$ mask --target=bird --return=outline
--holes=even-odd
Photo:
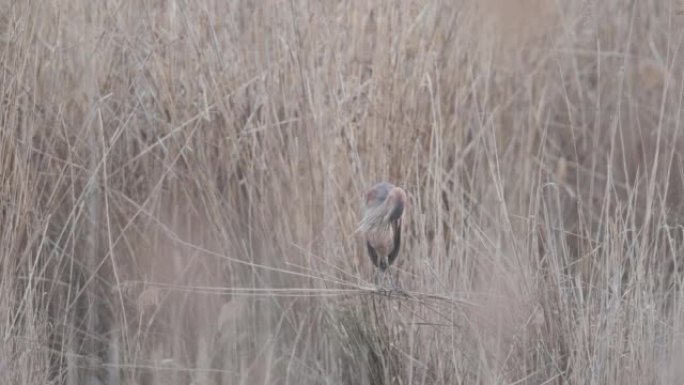
[[[401,188],[387,182],[379,182],[374,185],[365,193],[363,215],[358,228],[359,233],[363,235],[369,257],[376,268],[375,281],[377,287],[382,274],[383,280],[390,266],[398,256],[401,244],[401,229],[403,215],[407,200],[406,192]],[[395,284],[391,272],[389,278],[393,291],[403,291]]]

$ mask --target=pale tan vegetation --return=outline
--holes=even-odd
[[[681,3],[669,0],[303,1],[68,0],[24,1],[4,0],[0,2],[0,232],[0,383],[24,384],[679,384],[684,376],[684,271],[684,171],[682,121],[683,76]],[[401,254],[393,269],[410,298],[375,295],[366,290],[374,272],[356,234],[364,190],[380,179],[402,186],[409,195]]]

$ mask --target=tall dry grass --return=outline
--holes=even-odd
[[[681,123],[684,89],[681,47],[684,25],[674,1],[557,1],[527,0],[367,2],[289,1],[7,1],[0,1],[0,313],[1,317],[0,374],[3,383],[50,384],[679,384],[683,376],[684,159]],[[410,196],[402,251],[395,270],[411,298],[377,296],[365,290],[372,273],[361,241],[354,236],[363,190],[383,178],[405,187]]]

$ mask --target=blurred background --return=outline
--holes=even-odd
[[[0,332],[0,379],[7,384],[679,384],[684,373],[683,214],[684,167],[682,130],[684,5],[674,0],[604,0],[568,1],[534,0],[288,1],[82,0],[22,1],[0,0]],[[364,191],[380,179],[402,186],[409,194],[402,249],[393,271],[411,298],[372,295],[366,290],[374,272],[356,232]]]

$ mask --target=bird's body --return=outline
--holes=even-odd
[[[386,182],[380,182],[367,191],[365,197],[363,217],[360,224],[359,229],[366,241],[367,250],[370,258],[373,263],[383,275],[399,254],[401,239],[401,225],[406,199],[406,195],[403,189]],[[394,285],[391,274],[390,281]],[[379,277],[376,273],[376,282]]]
[[[388,226],[384,228],[377,228],[369,230],[366,235],[367,242],[370,247],[374,249],[375,254],[382,256],[389,256],[390,253],[394,246],[393,243],[394,236],[394,232],[391,226]],[[378,263],[377,261],[373,261],[376,267]]]

